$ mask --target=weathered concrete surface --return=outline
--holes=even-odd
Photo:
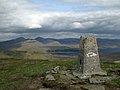
[[[78,68],[77,66],[76,72],[73,72],[74,75],[79,77],[80,78],[88,78],[92,76],[90,75],[97,75],[95,74],[100,75],[107,75],[107,73],[101,69],[100,64],[99,60],[100,62],[99,56],[97,42],[95,37],[93,36],[85,37],[81,36],[80,41],[80,54]]]

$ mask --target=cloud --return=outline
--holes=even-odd
[[[46,35],[56,37],[56,38],[61,37],[71,37],[71,36],[75,37],[79,37],[79,35],[84,34],[89,34],[91,33],[99,37],[102,36],[100,37],[116,38],[120,38],[119,33],[120,35],[120,11],[119,9],[115,10],[109,9],[111,10],[103,10],[88,12],[42,12],[36,9],[36,8],[38,5],[27,0],[0,0],[0,37],[1,39],[5,39],[10,38],[22,36],[26,37],[30,37],[40,36],[48,37],[43,35]],[[94,1],[97,6],[97,2],[95,2],[95,0],[91,1],[92,4],[93,2]],[[80,0],[76,0],[77,3]],[[52,33],[57,35],[55,35],[53,36]],[[58,33],[62,33],[63,34],[58,34]]]
[[[111,10],[107,11],[98,11],[94,12],[74,13],[48,13],[49,15],[49,17],[43,17],[44,22],[41,23],[41,25],[46,29],[44,30],[53,31],[58,31],[73,32],[90,33],[102,34],[104,33],[109,34],[116,33],[116,34],[120,33],[120,22],[119,24],[120,20],[120,15],[119,10],[114,10],[110,11]]]
[[[120,39],[120,35],[108,34],[101,34],[87,33],[81,33],[67,32],[56,32],[58,33],[53,33],[42,35],[40,36],[47,38],[55,38],[59,39],[64,37],[65,38],[78,38],[83,35],[85,36],[88,35],[86,36],[90,35],[88,36],[94,36],[98,38],[100,38],[107,39],[105,38],[114,39]]]
[[[20,37],[20,35],[15,33],[0,33],[0,41],[10,40],[15,38]]]
[[[72,24],[72,28],[75,29],[83,29],[85,27],[79,22],[73,22]]]
[[[23,16],[19,17],[21,18],[16,18],[20,20],[16,20],[16,24],[11,28],[11,26],[5,28],[9,27],[7,28],[9,29],[0,29],[1,32],[10,33],[10,32],[17,33],[39,33],[41,35],[42,32],[47,33],[53,32],[51,33],[58,32],[67,32],[84,33],[82,34],[86,33],[101,34],[120,34],[120,11],[118,10],[111,10],[113,11],[108,10],[110,11],[105,11],[87,12],[80,13],[70,12],[47,12],[41,13],[43,12],[38,12],[35,14],[31,14]],[[19,23],[19,28],[18,25]],[[8,23],[7,21],[6,23]]]
[[[17,26],[18,28],[18,29],[23,28],[27,29],[42,28],[53,30],[64,30],[69,29],[69,30],[73,29],[77,29],[82,30],[82,29],[87,30],[89,29],[98,27],[103,26],[102,28],[105,29],[113,29],[114,27],[115,26],[119,28],[119,19],[118,19],[120,16],[119,10],[111,10],[105,11],[87,12],[83,12],[79,13],[73,12],[41,12],[37,10],[35,10],[35,7],[37,7],[37,5],[32,3],[27,0],[19,0],[21,1],[16,0],[12,0],[6,1],[8,0],[3,0],[1,1],[0,2],[0,25],[1,31],[3,28],[15,28],[17,31]],[[80,0],[76,0],[77,3]],[[10,31],[8,29],[6,30]]]
[[[72,28],[75,29],[83,29],[83,30],[94,27],[94,26],[97,24],[92,21],[86,21],[82,23],[78,22],[74,22],[72,25]]]
[[[119,7],[120,5],[120,0],[93,0],[89,3],[92,5],[99,6],[110,6]]]
[[[22,27],[35,28],[41,28],[41,24],[40,26],[39,23],[37,19],[38,19],[38,15],[36,13],[34,9],[36,9],[34,8],[38,6],[37,5],[33,3],[28,0],[8,0],[10,1],[6,0],[0,0],[0,28],[5,28],[14,26],[18,27]]]
[[[84,1],[78,0],[63,0],[64,3],[75,4],[79,4]]]
[[[98,6],[111,7],[119,7],[120,5],[120,0],[63,0],[61,1],[67,4],[72,4],[76,5],[77,4],[85,6]]]

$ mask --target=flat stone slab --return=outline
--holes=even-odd
[[[93,78],[89,78],[89,82],[92,84],[97,84],[104,83],[108,81],[112,80],[112,77],[91,77]]]
[[[79,73],[75,71],[73,71],[73,76],[74,76],[80,79],[87,79],[91,77],[91,75],[87,75],[80,73]]]

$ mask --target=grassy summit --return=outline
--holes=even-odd
[[[43,77],[47,74],[45,72],[49,70],[51,70],[49,69],[56,66],[60,66],[65,67],[70,70],[77,62],[76,60],[64,61],[51,61],[43,60],[45,61],[41,60],[19,60],[13,59],[15,60],[0,60],[0,90],[5,90],[3,89],[12,90],[21,89],[23,86],[23,90],[25,86],[26,87],[33,85],[34,82],[36,86],[36,88],[41,87],[43,87],[43,82],[45,81],[42,81],[41,77]],[[118,62],[112,61],[108,61],[110,62],[101,62],[102,68],[104,68],[109,74],[110,75],[116,74],[116,75],[120,74],[120,72],[118,71],[120,68],[120,63]],[[118,76],[118,78],[113,80],[113,81],[107,83],[114,86],[118,86],[119,88],[120,84],[120,79]]]

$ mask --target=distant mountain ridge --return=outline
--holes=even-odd
[[[59,39],[47,38],[43,38],[39,37],[34,40],[36,40],[45,44],[48,43],[56,41],[60,43],[61,44],[65,44],[72,45],[70,44],[74,45],[78,44],[79,46],[80,40],[79,38],[69,38]],[[111,48],[120,48],[120,39],[103,39],[97,38],[98,46],[102,48],[108,48],[106,47]]]
[[[80,42],[78,38],[69,38],[59,39],[47,38],[43,38],[39,37],[34,39],[45,44],[46,43],[53,42],[51,41],[56,41],[62,44],[77,44]],[[74,42],[75,43],[73,43],[73,42]]]
[[[0,50],[9,50],[11,48],[17,47],[19,44],[27,40],[28,39],[26,39],[22,37],[14,39],[11,40],[0,42]]]
[[[77,57],[79,53],[79,47],[80,39],[78,38],[69,38],[61,39],[45,38],[40,37],[33,39],[26,39],[22,37],[14,39],[11,40],[5,41],[0,42],[0,58],[9,58],[14,57],[20,59],[18,58],[22,58],[27,59],[27,58],[32,59],[45,59],[51,58],[51,55],[74,56],[76,56]],[[99,38],[97,39],[99,48],[100,56],[104,59],[120,59],[120,40],[118,39],[99,39]]]
[[[30,50],[31,48],[34,49],[31,47],[36,47],[35,49],[42,47],[51,46],[62,46],[66,45],[64,46],[74,45],[71,47],[75,48],[74,47],[76,44],[78,48],[79,47],[80,39],[78,38],[66,38],[62,39],[46,38],[38,37],[34,39],[26,39],[22,37],[18,38],[6,41],[0,42],[0,50],[10,50],[14,48],[28,47],[24,45],[29,45],[30,48],[31,46]],[[101,39],[99,38],[97,39],[98,45],[100,48],[120,48],[120,40],[118,39]],[[36,46],[37,44],[37,48]]]

